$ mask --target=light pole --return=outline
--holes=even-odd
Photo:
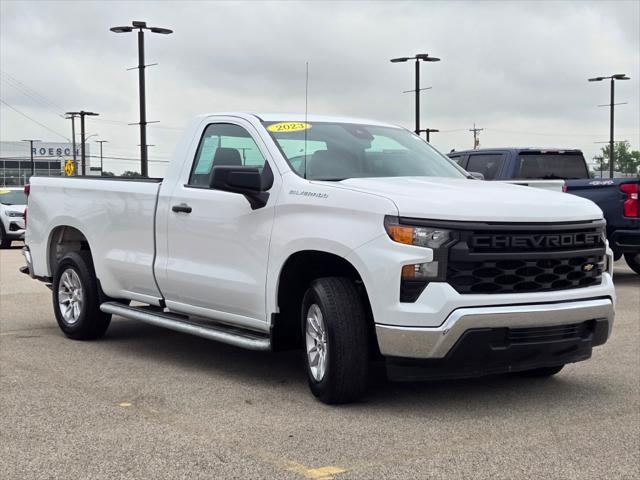
[[[66,112],[66,116],[79,116],[81,121],[81,172],[82,176],[85,176],[86,170],[85,140],[85,116],[97,116],[100,114],[96,113],[82,110],[78,112]],[[74,140],[74,145],[75,143],[75,137]],[[74,150],[75,153],[75,147]]]
[[[97,140],[99,141],[95,141],[95,142],[100,144],[100,176],[102,176],[103,172],[103,143],[108,143],[108,141],[104,140]]]
[[[77,172],[77,160],[75,134],[75,118],[79,115],[75,112],[66,112],[67,117],[66,118],[71,120],[72,126],[72,152],[74,168],[74,171]]]
[[[590,82],[602,81],[610,78],[610,133],[609,144],[610,148],[609,157],[609,162],[610,178],[614,177],[615,158],[614,143],[614,100],[615,80],[628,80],[631,78],[624,74],[615,74],[610,76],[604,77],[601,76],[587,79]]]
[[[21,141],[25,142],[29,142],[30,146],[30,151],[31,171],[31,176],[35,176],[35,168],[33,150],[33,143],[36,142],[41,142],[41,140],[31,139],[24,139]]]
[[[419,135],[420,131],[420,61],[431,62],[436,62],[441,60],[435,57],[431,57],[427,54],[417,54],[412,57],[402,57],[394,58],[390,60],[393,63],[399,63],[406,62],[410,60],[415,60],[415,133]]]
[[[148,159],[146,133],[146,103],[145,80],[144,45],[144,30],[148,30],[153,33],[164,34],[170,34],[174,32],[169,29],[157,27],[148,27],[145,22],[137,21],[133,21],[131,26],[124,26],[112,27],[110,30],[115,33],[128,33],[136,29],[138,30],[137,36],[138,40],[138,60],[139,80],[140,128],[140,132],[141,176],[148,176]]]
[[[424,132],[425,134],[426,132],[426,141],[429,142],[430,142],[430,133],[436,133],[440,131],[437,129],[432,129],[429,128],[420,130],[420,133]]]

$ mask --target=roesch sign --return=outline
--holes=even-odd
[[[32,150],[34,156],[47,156],[52,157],[69,156],[73,155],[73,151],[71,147],[36,147],[34,146]],[[80,148],[76,147],[76,155],[80,157]]]

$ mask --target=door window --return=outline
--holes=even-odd
[[[482,173],[487,181],[494,179],[499,175],[503,160],[503,155],[499,154],[477,154],[475,155],[470,155],[466,169],[469,172],[475,172]]]
[[[240,126],[232,124],[219,123],[209,125],[205,130],[197,150],[188,184],[194,186],[208,186],[212,168],[216,166],[242,166],[263,169],[265,164],[265,159],[255,142],[247,130]]]

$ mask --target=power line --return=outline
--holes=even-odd
[[[39,103],[57,115],[63,118],[62,112],[63,108],[58,105],[45,96],[36,91],[5,71],[0,71],[0,73],[6,78],[2,78],[5,82],[25,95]]]
[[[67,137],[53,130],[47,126],[41,123],[22,112],[6,102],[0,98],[0,102],[16,112],[21,115],[33,122],[44,128],[54,134],[63,138],[68,141],[70,141],[71,140]]]

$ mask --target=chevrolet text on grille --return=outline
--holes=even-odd
[[[472,246],[481,248],[524,247],[566,247],[589,246],[598,246],[602,244],[602,237],[601,233],[593,232],[588,233],[545,234],[513,235],[475,235],[472,239]]]

